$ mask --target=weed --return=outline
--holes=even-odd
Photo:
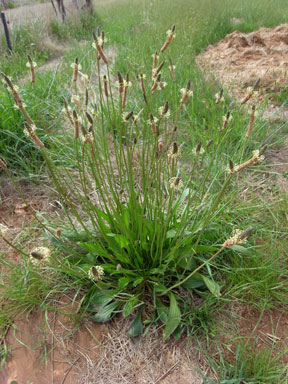
[[[283,353],[275,351],[275,346],[268,350],[267,348],[257,352],[257,342],[249,344],[242,342],[240,342],[236,348],[233,359],[226,360],[219,345],[217,348],[219,358],[218,360],[214,360],[208,357],[209,362],[218,379],[217,381],[203,377],[204,383],[209,384],[214,384],[218,383],[225,384],[272,384],[276,383],[283,384],[287,382],[287,371],[281,363],[281,360]]]
[[[98,91],[97,98],[93,96],[92,76],[84,73],[77,57],[72,64],[71,97],[72,107],[65,101],[64,112],[74,132],[74,153],[77,175],[77,182],[74,167],[61,170],[38,135],[36,125],[23,103],[18,90],[6,75],[2,76],[20,111],[25,119],[26,134],[38,149],[43,157],[65,210],[65,215],[71,226],[62,222],[61,237],[57,236],[48,224],[47,228],[55,244],[62,250],[73,273],[82,276],[84,285],[89,287],[82,304],[94,313],[93,320],[101,322],[107,321],[116,313],[122,312],[125,317],[137,311],[129,332],[132,337],[141,334],[144,328],[142,321],[145,317],[145,323],[164,323],[164,338],[182,334],[192,301],[187,292],[208,289],[214,296],[219,297],[220,289],[208,266],[217,256],[231,248],[241,249],[253,229],[237,230],[227,239],[223,236],[218,237],[213,225],[222,210],[221,204],[231,179],[246,168],[262,161],[265,148],[255,151],[249,159],[236,166],[230,159],[227,174],[224,166],[218,174],[218,179],[222,178],[222,187],[215,189],[215,179],[210,172],[217,163],[215,159],[223,144],[228,140],[230,113],[226,114],[223,125],[212,146],[203,147],[200,143],[193,149],[193,163],[184,170],[181,161],[183,146],[177,143],[177,125],[186,118],[186,106],[193,98],[192,84],[189,80],[177,99],[156,105],[166,95],[167,82],[163,81],[165,61],[158,61],[158,54],[153,57],[152,84],[140,76],[140,87],[144,101],[142,105],[133,106],[133,89],[128,73],[124,78],[119,71],[114,92],[107,58],[105,54],[105,34],[98,28],[92,45],[96,51],[96,60]],[[161,55],[170,46],[175,35],[174,24],[161,47]],[[100,61],[104,62],[107,74],[104,79],[100,71]],[[60,270],[64,258],[59,265]]]

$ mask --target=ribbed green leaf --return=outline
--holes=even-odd
[[[181,320],[181,312],[178,306],[177,301],[174,295],[175,294],[170,293],[170,304],[168,317],[168,321],[164,329],[163,335],[165,340],[169,338],[169,337],[174,331],[178,326]]]
[[[249,255],[250,253],[249,249],[246,248],[240,245],[236,245],[232,246],[229,248],[237,252],[245,255]]]
[[[203,275],[202,274],[202,278],[207,287],[212,294],[216,297],[220,297],[221,295],[220,290],[220,286],[214,281]]]
[[[182,284],[182,287],[186,289],[192,289],[199,288],[205,286],[205,284],[203,280],[192,276],[186,281]]]
[[[134,297],[127,301],[124,306],[122,313],[124,318],[128,316],[134,311],[135,307],[138,302],[138,297]]]
[[[160,320],[163,324],[167,324],[168,320],[169,310],[169,308],[164,305],[161,301],[156,299],[156,302],[157,314]]]
[[[142,309],[140,309],[136,317],[132,323],[128,332],[128,336],[133,337],[135,337],[141,335],[143,331],[144,327],[142,321]]]
[[[119,302],[115,301],[99,309],[98,311],[92,318],[95,322],[99,322],[101,323],[109,321],[115,309],[119,306]]]

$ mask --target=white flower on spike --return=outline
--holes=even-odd
[[[170,186],[171,189],[174,190],[178,190],[183,186],[183,182],[180,177],[175,177],[171,178],[169,182]]]
[[[51,255],[51,252],[49,248],[40,246],[42,247],[40,247],[34,248],[31,252],[29,257],[31,262],[34,266],[39,266],[44,265],[48,263]]]
[[[0,235],[2,235],[2,236],[8,232],[9,228],[5,225],[1,223],[0,224]]]
[[[170,29],[168,29],[166,33],[168,37],[169,36],[170,37],[171,35],[174,39],[176,37],[176,33],[174,32]]]
[[[194,149],[194,153],[197,155],[203,155],[205,152],[205,150],[201,145],[200,152],[197,147]]]
[[[251,153],[253,153],[253,158],[254,158],[258,161],[256,162],[260,162],[264,161],[265,157],[264,155],[260,155],[260,151],[259,150],[255,150]]]
[[[83,73],[79,71],[80,77],[81,75],[81,80],[83,80],[83,82],[88,83],[89,83],[89,76],[88,75]]]
[[[191,90],[187,90],[186,88],[182,88],[181,90],[180,88],[180,94],[181,92],[182,96],[187,95],[188,97],[192,97],[193,95],[193,91]]]
[[[165,107],[164,106],[160,106],[158,110],[161,117],[168,119],[170,116],[170,111],[168,108],[168,110],[165,114],[164,111]],[[154,120],[155,122],[155,117]]]
[[[78,68],[79,72],[82,68],[81,64],[77,64],[74,62],[75,63],[71,63],[70,66],[74,71],[75,67]]]
[[[228,118],[227,120],[227,115],[222,116],[222,118],[223,122],[227,121],[228,122],[232,120],[233,118],[232,114],[230,113],[228,117]]]
[[[61,111],[62,113],[66,114],[67,112],[65,107],[63,107]],[[68,104],[67,108],[68,112],[71,112],[72,110],[70,106]]]
[[[216,93],[214,97],[215,97],[216,101],[219,103],[220,102],[224,102],[225,100],[223,93],[222,94],[221,96],[219,92],[217,93]]]
[[[157,88],[159,91],[164,89],[167,85],[167,82],[159,82]]]
[[[131,81],[129,81],[127,82],[124,78],[123,83],[124,88],[127,87],[131,87],[132,85]]]
[[[92,266],[89,270],[88,272],[88,276],[90,280],[94,281],[98,281],[102,279],[102,278],[105,274],[105,273],[104,269],[100,266]]]
[[[20,109],[18,105],[16,104],[12,107],[19,110]],[[25,108],[28,106],[24,103],[22,103],[22,106]]]
[[[25,136],[30,137],[31,135],[27,128],[24,128],[23,132]],[[37,129],[37,128],[33,123],[30,127],[30,128],[33,134],[34,133],[35,133]]]
[[[29,61],[26,63],[26,67],[28,68],[31,68],[31,65]],[[36,68],[37,67],[37,63],[36,62],[32,62],[33,67]]]

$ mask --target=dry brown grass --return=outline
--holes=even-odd
[[[186,384],[201,384],[202,380],[200,375],[195,369],[205,368],[195,345],[191,344],[187,346],[187,340],[164,342],[160,333],[156,331],[150,331],[148,335],[144,337],[133,339],[126,337],[131,321],[116,319],[108,325],[108,333],[104,336],[104,340],[100,348],[100,357],[98,363],[94,365],[87,358],[87,368],[85,374],[80,375],[78,384],[129,384],[173,384],[177,383]]]

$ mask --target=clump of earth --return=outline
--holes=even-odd
[[[257,97],[252,100],[253,103],[262,102],[268,95],[280,93],[288,86],[288,24],[283,24],[274,28],[261,28],[254,32],[247,34],[235,31],[216,44],[207,48],[207,49],[197,56],[196,62],[208,77],[212,73],[214,77],[233,96],[240,100],[245,96],[248,87],[253,87],[259,78],[260,80],[260,85]]]

